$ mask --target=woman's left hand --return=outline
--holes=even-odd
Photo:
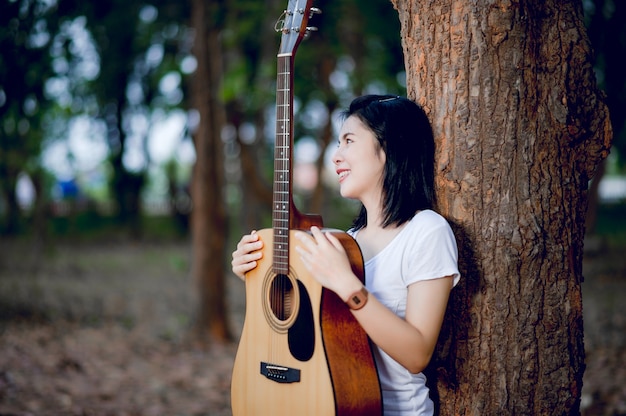
[[[350,262],[347,254],[343,246],[339,240],[329,232],[322,232],[318,227],[312,226],[310,234],[299,230],[296,234],[300,244],[296,245],[296,249],[305,267],[322,286],[333,291],[343,299],[347,299],[350,295],[362,287],[361,281],[356,277],[352,271]]]

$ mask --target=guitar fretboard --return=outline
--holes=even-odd
[[[276,133],[274,163],[273,204],[273,226],[274,232],[273,265],[275,274],[288,274],[289,268],[289,235],[292,182],[291,166],[292,152],[292,126],[291,122],[293,115],[292,76],[293,60],[291,54],[278,55],[276,111]]]

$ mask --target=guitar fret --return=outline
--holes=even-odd
[[[291,198],[291,183],[292,177],[290,172],[292,152],[292,126],[291,121],[293,108],[292,95],[292,73],[291,62],[287,54],[283,57],[279,57],[277,74],[276,129],[274,159],[273,225],[274,229],[274,268],[281,273],[288,273],[289,247],[289,233]]]

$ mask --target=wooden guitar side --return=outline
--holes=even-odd
[[[367,336],[344,303],[332,292],[319,285],[303,266],[295,249],[296,244],[292,243],[290,248],[290,275],[299,281],[305,289],[312,304],[313,318],[314,347],[312,357],[304,362],[293,357],[289,349],[286,332],[277,331],[267,320],[267,279],[272,277],[272,257],[273,229],[265,229],[258,233],[264,244],[263,258],[255,269],[246,275],[246,309],[244,325],[235,361],[232,378],[231,403],[234,416],[249,416],[262,415],[281,416],[304,415],[317,416],[334,415],[349,416],[382,415],[382,402],[376,370]],[[291,383],[280,383],[270,379],[261,374],[259,365],[263,362],[300,370],[300,381]],[[336,232],[350,255],[355,273],[363,279],[362,257],[355,241],[345,233]],[[293,229],[290,233],[292,242],[296,241]]]

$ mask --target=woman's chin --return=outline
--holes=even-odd
[[[341,188],[339,193],[340,193],[341,196],[346,199],[357,199],[356,196],[347,189]]]

